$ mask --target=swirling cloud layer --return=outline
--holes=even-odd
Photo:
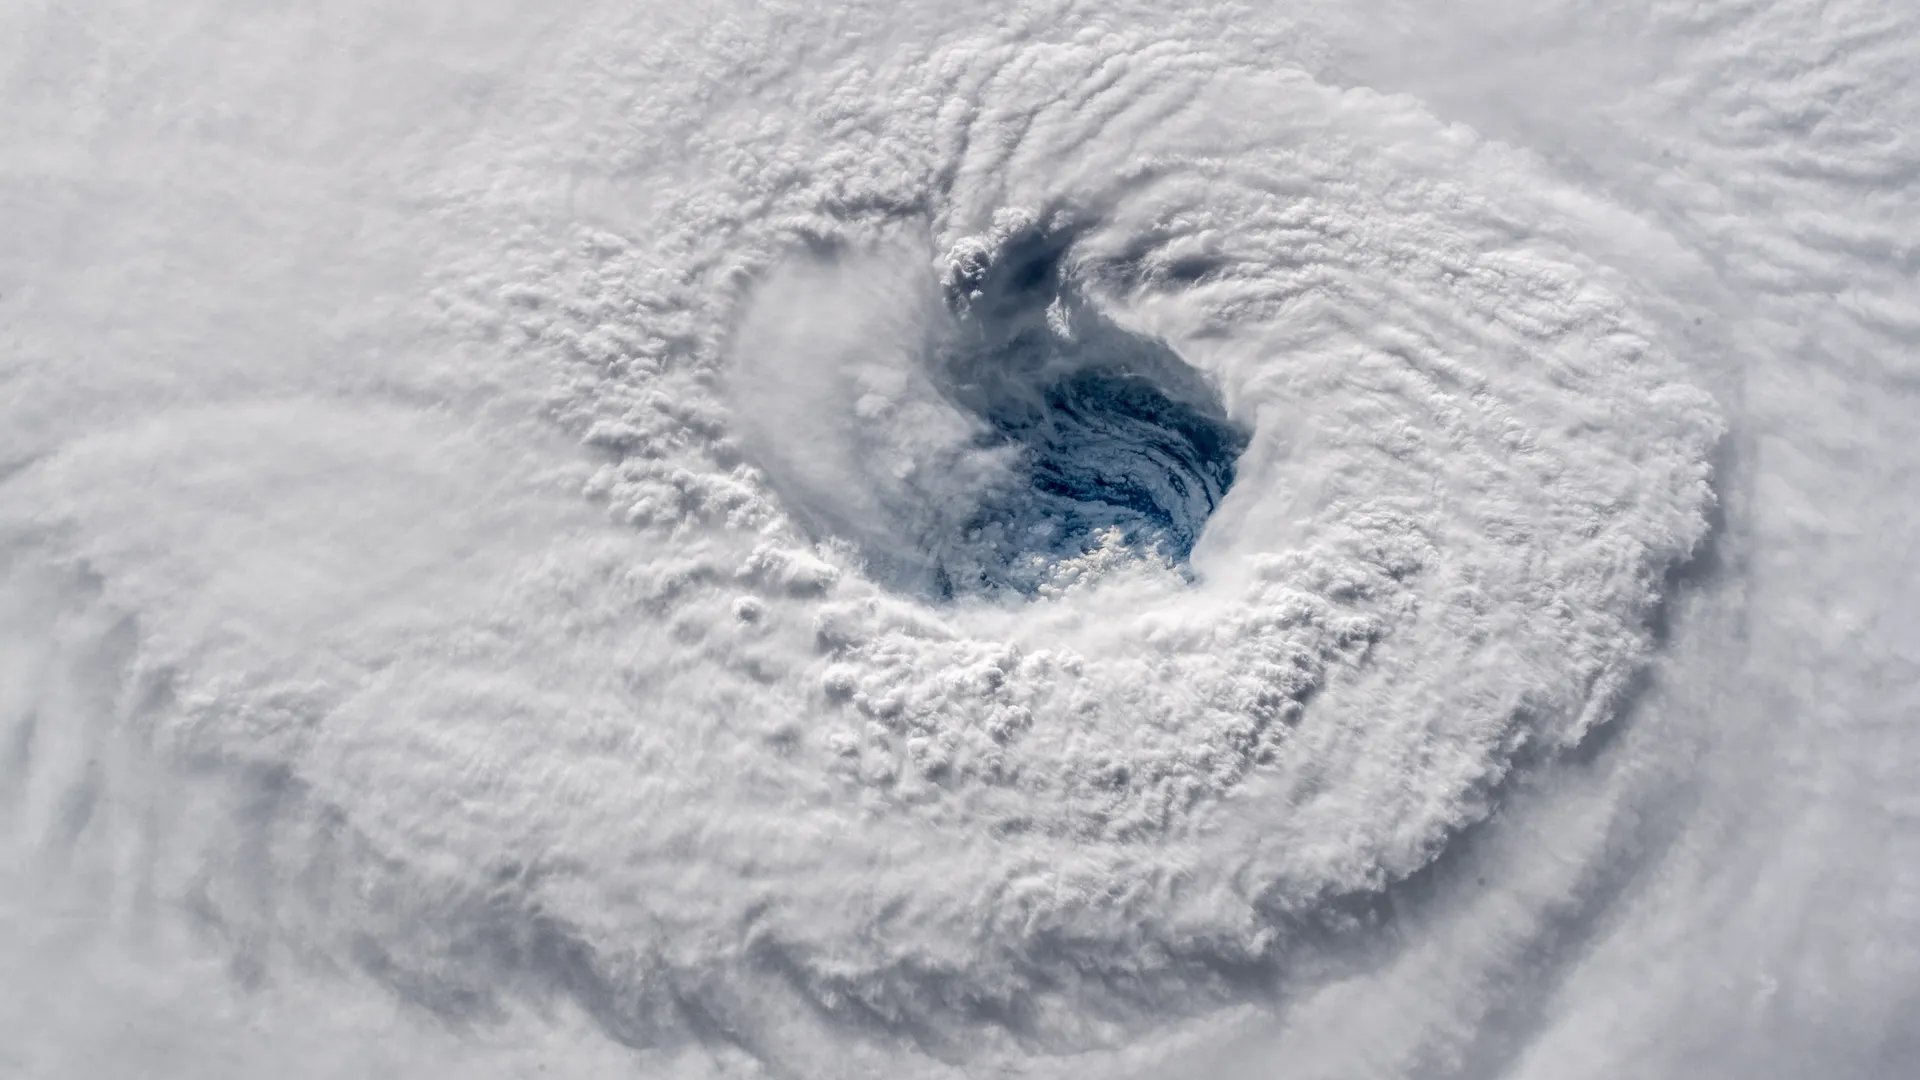
[[[1900,409],[1848,397],[1903,386],[1896,345],[1912,333],[1895,98],[1866,99],[1913,49],[1910,28],[1846,16],[1829,59],[1800,66],[1786,15],[1665,15],[1596,32],[1612,96],[1547,63],[1582,39],[1544,17],[1491,16],[1486,31],[1541,36],[1494,59],[1445,19],[1420,50],[1350,13],[1181,15],[1064,4],[979,17],[928,11],[438,10],[291,17],[217,6],[117,27],[101,13],[7,16],[35,46],[9,63],[18,158],[3,195],[31,224],[0,285],[17,331],[0,436],[0,728],[13,895],[23,970],[75,952],[49,1002],[109,993],[97,1023],[146,1016],[160,1041],[212,1025],[181,987],[266,1017],[228,1056],[269,1066],[293,1038],[337,1030],[360,1056],[309,1056],[319,1072],[533,1069],[810,1076],[1249,1070],[1265,1075],[1553,1075],[1657,928],[1692,925],[1703,840],[1715,828],[1775,898],[1810,879],[1727,815],[1755,790],[1722,736],[1742,716],[1740,634],[1781,674],[1860,657],[1858,624],[1807,605],[1854,594],[1837,539],[1875,503],[1811,508],[1822,484],[1869,484]],[[83,1071],[90,1010],[7,999],[25,1050],[30,1072]],[[1897,1062],[1893,1021],[1868,1018],[1852,1058],[1817,1023],[1779,1061]],[[1599,1040],[1658,1073],[1738,1055],[1616,1034]],[[1890,828],[1887,803],[1866,795],[1809,828]],[[1883,901],[1862,940],[1894,934],[1916,907],[1864,869]],[[1914,968],[1891,961],[1837,982],[1910,996]],[[1716,73],[1746,65],[1781,101],[1732,100]],[[1863,759],[1844,740],[1811,757],[1839,784]],[[1912,634],[1889,627],[1881,663],[1902,671]],[[1617,1025],[1661,1033],[1650,1005]],[[1772,719],[1787,761],[1801,728]]]

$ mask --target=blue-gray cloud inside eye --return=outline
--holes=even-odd
[[[1057,560],[1081,556],[1112,537],[1144,556],[1183,566],[1213,510],[1231,487],[1249,432],[1229,419],[1216,389],[1165,343],[1121,327],[1100,312],[1063,270],[1060,245],[1034,237],[1009,245],[1003,260],[985,275],[950,286],[949,301],[959,316],[929,357],[935,380],[949,400],[986,423],[983,443],[1017,450],[1014,476],[987,494],[962,526],[971,563],[935,567],[936,586],[944,593],[982,587],[1030,590]]]

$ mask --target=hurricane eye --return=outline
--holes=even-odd
[[[993,491],[974,511],[959,549],[980,555],[962,574],[944,567],[952,586],[1032,588],[1053,564],[1116,541],[1137,554],[1183,568],[1208,518],[1230,489],[1249,435],[1229,418],[1215,388],[1165,343],[1116,325],[1049,264],[1041,274],[1029,263],[1011,269],[1001,284],[988,279],[985,300],[970,305],[930,363],[936,379],[958,407],[983,421],[991,440],[1016,452],[1016,480]]]
[[[896,592],[926,600],[1035,596],[1067,578],[1084,581],[1096,566],[1139,565],[1191,579],[1190,558],[1210,516],[1228,493],[1250,434],[1230,417],[1214,384],[1164,341],[1119,324],[1083,283],[1072,261],[1072,237],[1037,231],[964,247],[950,258],[944,281],[929,271],[924,256],[896,250],[800,260],[764,281],[735,341],[739,369],[730,392],[749,452],[814,539],[846,543],[859,554],[866,575]]]

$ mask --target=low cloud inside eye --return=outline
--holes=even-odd
[[[940,598],[995,592],[1030,593],[1053,579],[1060,564],[1103,548],[1181,570],[1208,518],[1229,490],[1249,435],[1227,417],[1217,392],[1167,344],[1120,327],[1081,292],[1065,261],[1071,237],[1027,230],[952,262],[945,283],[934,282],[924,263],[897,256],[844,258],[788,268],[766,283],[741,333],[734,399],[759,461],[799,514],[821,532],[857,545],[874,576],[903,591]]]

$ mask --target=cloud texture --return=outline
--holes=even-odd
[[[1192,14],[1061,3],[995,11],[419,4],[297,14],[239,4],[7,13],[4,209],[23,226],[0,277],[11,342],[0,380],[0,763],[5,953],[50,989],[0,998],[0,1033],[30,1074],[75,1076],[166,1047],[166,1069],[309,1070],[668,1075],[1181,1075],[1393,1076],[1742,1075],[1821,1062],[1898,1075],[1920,964],[1896,948],[1920,906],[1896,856],[1911,845],[1910,598],[1912,277],[1910,25],[1858,8],[1485,14],[1477,21],[1372,8]],[[1739,1049],[1741,1031],[1772,1028],[1770,1063]]]

